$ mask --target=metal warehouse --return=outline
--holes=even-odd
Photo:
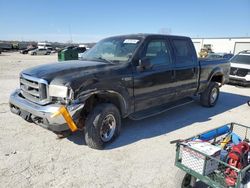
[[[216,53],[231,53],[236,54],[241,51],[246,50],[250,50],[250,37],[237,37],[227,38],[223,37],[225,38],[192,38],[192,40],[196,49],[197,53],[199,53],[200,52],[202,48],[211,48],[212,51]]]

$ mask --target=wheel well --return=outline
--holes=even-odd
[[[102,93],[98,94],[94,94],[88,98],[85,102],[84,109],[83,107],[83,112],[85,116],[86,117],[92,110],[97,104],[104,103],[111,103],[115,105],[118,109],[120,111],[121,115],[125,112],[124,107],[122,99],[116,94],[108,93]]]
[[[223,75],[219,74],[221,75],[215,75],[211,78],[211,82],[216,82],[222,84],[223,84]]]

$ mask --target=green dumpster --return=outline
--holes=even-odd
[[[83,47],[70,46],[58,52],[58,61],[76,60],[78,60],[78,54],[81,53],[85,52],[87,50],[85,49],[87,48]]]
[[[58,61],[63,61],[74,60],[78,60],[78,51],[73,48],[67,48],[65,49],[64,49],[58,52]]]

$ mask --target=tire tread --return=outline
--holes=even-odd
[[[219,92],[218,95],[217,99],[214,104],[211,104],[210,101],[210,96],[211,92],[214,87],[218,88],[218,92],[219,91],[219,87],[218,83],[214,82],[211,82],[202,94],[201,93],[200,99],[201,105],[207,107],[213,107],[216,103],[219,97]]]
[[[85,127],[85,132],[84,134],[86,143],[90,148],[97,149],[103,149],[105,144],[101,139],[99,133],[99,121],[103,114],[107,113],[106,112],[113,112],[117,122],[116,127],[116,131],[113,137],[110,142],[116,137],[119,136],[121,123],[119,109],[118,111],[117,107],[110,103],[102,103],[98,105],[97,105],[87,117],[85,123],[86,129]]]

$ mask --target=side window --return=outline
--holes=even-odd
[[[181,40],[178,39],[174,40],[173,39],[174,50],[175,48],[176,59],[176,63],[179,64],[191,64],[195,63],[193,61],[193,52],[190,46],[189,41],[180,39]]]
[[[169,49],[168,48],[167,44],[165,40],[154,40],[149,42],[144,53],[144,57],[142,58],[146,58],[149,59],[152,65],[165,64],[165,65],[170,64],[171,64],[170,53]]]

